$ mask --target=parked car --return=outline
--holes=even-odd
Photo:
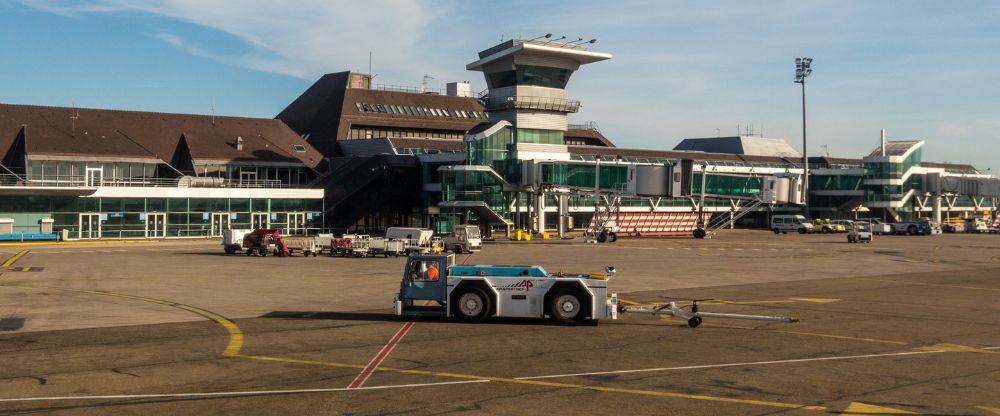
[[[771,230],[776,234],[780,233],[785,234],[790,231],[800,233],[798,234],[812,233],[814,229],[812,223],[807,220],[803,215],[774,215],[771,219]]]
[[[812,223],[814,231],[823,233],[846,232],[846,228],[841,224],[837,224],[832,221],[828,219],[814,219]]]
[[[853,229],[855,222],[851,220],[832,220],[832,223],[842,225],[846,231],[849,232]],[[870,225],[869,223],[869,227],[870,229]]]

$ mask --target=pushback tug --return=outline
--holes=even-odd
[[[453,317],[464,321],[479,322],[491,317],[512,318],[551,318],[564,324],[595,323],[602,319],[617,319],[619,312],[645,312],[653,314],[665,313],[687,320],[689,327],[698,327],[704,317],[790,322],[797,321],[788,317],[699,312],[696,302],[688,312],[673,302],[648,306],[620,306],[616,293],[607,296],[608,283],[615,274],[615,267],[608,266],[603,273],[580,274],[572,273],[550,273],[538,266],[456,265],[454,255],[444,255],[410,255],[407,260],[398,293],[394,297],[394,310],[396,315],[414,317]]]

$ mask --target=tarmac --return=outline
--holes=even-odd
[[[477,325],[440,319],[405,320],[391,314],[391,300],[398,286],[405,258],[270,257],[225,256],[218,241],[171,241],[142,244],[0,246],[0,414],[444,414],[455,413],[522,414],[611,413],[702,415],[825,414],[875,414],[1000,415],[1000,235],[877,236],[873,244],[848,244],[844,235],[774,235],[765,231],[729,230],[708,241],[685,238],[629,238],[605,244],[557,241],[485,244],[483,252],[456,257],[464,264],[539,264],[551,272],[597,272],[612,264],[619,271],[608,286],[629,304],[699,301],[702,311],[790,316],[800,320],[794,324],[708,318],[696,329],[681,320],[632,312],[594,326],[561,326],[545,320],[493,320]]]

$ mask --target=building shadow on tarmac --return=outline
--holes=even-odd
[[[404,322],[410,320],[422,322],[465,323],[452,318],[427,316],[419,317],[410,317],[398,316],[390,313],[374,312],[345,312],[323,311],[272,311],[259,317],[263,318],[294,319],[311,320],[334,320],[380,322]],[[551,326],[561,326],[548,319],[524,319],[508,318],[498,319],[494,318],[478,324],[534,325]]]

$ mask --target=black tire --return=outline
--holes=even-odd
[[[457,245],[455,246],[454,246],[452,250],[454,254],[462,254],[463,252],[463,250],[461,246]]]
[[[848,236],[847,239],[848,242],[850,243],[854,243],[854,241],[852,237]]]
[[[702,319],[703,318],[695,316],[697,317],[693,317],[688,320],[688,326],[692,328],[696,328],[702,323]]]
[[[260,249],[259,248],[258,253],[261,257],[266,257],[267,255],[267,250],[265,249]]]
[[[609,242],[613,243],[617,241],[617,237],[618,238],[616,233],[613,232],[609,234]]]
[[[565,288],[557,290],[553,295],[549,307],[550,316],[559,323],[573,325],[581,322],[586,318],[584,298],[579,290]]]
[[[782,231],[781,234],[787,234],[787,231]]]
[[[827,227],[823,227],[821,231],[823,234],[827,234],[831,232],[831,230]]]
[[[694,238],[701,239],[705,238],[706,234],[705,230],[701,228],[696,228],[692,233]]]
[[[318,253],[317,252],[313,252],[312,255],[313,257],[317,257],[318,255]]]
[[[227,255],[231,255],[236,253],[236,251],[235,247],[230,246],[226,246],[224,249],[224,250]]]
[[[604,243],[606,242],[608,238],[608,234],[606,232],[602,232],[598,234],[597,238],[596,238],[599,243]]]
[[[910,225],[907,229],[907,234],[910,235],[916,235],[917,233],[917,227],[914,225]]]
[[[796,231],[800,234],[806,234],[806,229],[804,228],[800,228]]]
[[[252,249],[247,249],[246,254],[248,256],[252,256],[254,254],[254,250]]]
[[[781,233],[777,228],[773,228],[775,229],[772,229],[773,233],[776,235],[780,234]]]
[[[459,293],[453,294],[455,309],[451,312],[460,320],[468,322],[480,322],[485,320],[489,317],[492,306],[490,298],[482,288],[474,286],[462,289]]]

